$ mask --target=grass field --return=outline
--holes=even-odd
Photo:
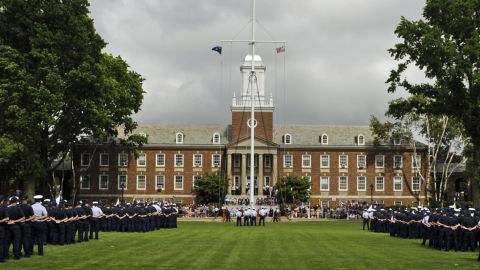
[[[227,224],[216,222],[200,222],[186,221],[179,223],[179,228],[145,233],[103,233],[100,240],[66,246],[47,246],[44,257],[35,256],[17,261],[12,260],[0,265],[0,269],[16,270],[45,269],[85,269],[89,270],[100,269],[112,270],[117,269],[253,269],[424,269],[480,269],[480,264],[476,261],[478,253],[447,252],[434,250],[421,246],[418,240],[409,240],[392,238],[385,234],[378,234],[360,230],[361,223],[344,221],[316,222],[268,223],[266,227],[235,227],[233,223]]]

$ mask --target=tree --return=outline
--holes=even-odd
[[[310,189],[311,185],[310,180],[306,177],[294,176],[285,176],[280,179],[275,186],[275,188],[277,191],[277,198],[278,202],[282,203],[288,203],[305,202],[309,200],[311,193]]]
[[[453,172],[460,166],[465,163],[465,159],[459,162],[453,158],[460,156],[465,147],[465,142],[462,135],[460,127],[457,123],[450,121],[447,116],[438,117],[427,115],[417,115],[413,113],[404,115],[400,120],[393,122],[387,121],[383,124],[375,117],[371,116],[370,126],[375,139],[375,143],[390,142],[395,139],[408,143],[413,150],[414,157],[417,155],[419,148],[426,149],[426,161],[428,169],[423,171],[418,168],[415,172],[426,186],[426,190],[431,196],[429,204],[435,206],[443,206],[449,179]],[[414,138],[414,134],[421,136],[427,145],[420,143]],[[407,188],[412,189],[407,183]]]
[[[196,196],[194,201],[198,204],[221,203],[223,202],[227,191],[228,185],[228,181],[223,173],[206,173],[199,179],[195,181],[194,186],[193,192]]]
[[[389,114],[399,119],[404,115],[413,112],[419,115],[429,115],[439,117],[446,116],[453,122],[458,122],[472,146],[472,162],[476,179],[471,182],[471,192],[474,204],[478,206],[480,202],[478,186],[478,179],[480,172],[480,108],[480,44],[480,0],[427,0],[423,12],[424,19],[416,21],[410,21],[402,17],[394,33],[402,40],[388,51],[395,60],[400,62],[387,81],[390,85],[387,91],[394,92],[401,88],[407,91],[411,96],[394,100],[389,105]],[[406,71],[412,68],[412,64],[422,71],[426,78],[426,82],[416,83],[405,75]]]
[[[73,146],[81,142],[82,137],[88,136],[102,141],[106,138],[124,135],[120,143],[130,146],[140,145],[145,142],[145,138],[130,135],[137,125],[130,115],[139,111],[143,99],[142,78],[138,73],[130,70],[126,62],[120,58],[101,52],[106,44],[96,32],[88,10],[88,0],[71,0],[67,1],[55,0],[0,0],[0,69],[0,136],[9,138],[24,148],[16,154],[24,164],[12,173],[22,174],[25,186],[32,194],[36,181],[39,188],[51,186],[53,180],[50,176],[55,169],[52,163],[56,160],[64,161],[69,155]],[[119,126],[124,133],[119,135]]]

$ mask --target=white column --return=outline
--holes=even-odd
[[[258,195],[263,195],[263,180],[264,182],[263,175],[263,154],[259,154],[258,157],[258,164],[259,168],[258,173]]]
[[[272,169],[272,185],[275,185],[277,182],[277,176],[278,178],[277,173],[278,169],[277,168],[278,163],[277,158],[277,154],[273,154]]]
[[[232,187],[233,185],[232,180],[233,182],[232,175],[232,154],[227,154],[227,177],[229,185],[228,184],[229,194],[232,194]]]
[[[241,165],[241,184],[242,182],[241,190],[241,194],[243,195],[247,194],[245,192],[246,186],[247,188],[246,182],[247,184],[246,164],[246,155],[244,154],[242,154]]]

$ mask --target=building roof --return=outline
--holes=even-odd
[[[291,135],[291,145],[321,145],[320,138],[325,133],[328,137],[328,145],[341,146],[350,146],[357,145],[357,135],[363,135],[365,140],[365,145],[373,145],[374,139],[369,126],[353,126],[347,125],[343,126],[303,125],[276,125],[273,129],[273,142],[279,144],[283,144],[283,136],[287,134]]]
[[[134,132],[135,133],[143,133],[148,136],[148,144],[176,144],[176,133],[181,132],[184,136],[184,140],[183,144],[190,145],[212,145],[213,133],[220,133],[220,144],[227,144],[229,141],[228,130],[231,128],[227,125],[171,125],[149,124],[140,124]]]

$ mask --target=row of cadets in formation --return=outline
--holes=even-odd
[[[371,207],[363,212],[363,227],[373,232],[388,233],[393,237],[422,239],[422,245],[426,245],[435,249],[448,251],[452,250],[459,251],[476,251],[480,241],[480,209],[470,208],[457,209],[453,205],[448,208],[438,208],[432,209],[421,207],[385,209],[381,208],[376,209]],[[480,253],[478,259],[480,262]]]
[[[19,198],[15,196],[8,198],[0,194],[0,263],[10,258],[10,247],[12,250],[13,258],[19,260],[22,256],[29,257],[33,255],[34,245],[37,245],[37,252],[40,257],[44,255],[43,248],[44,244],[60,245],[86,242],[92,239],[99,239],[99,231],[140,232],[152,231],[162,228],[177,228],[177,210],[175,205],[160,204],[155,202],[148,204],[143,203],[125,204],[114,206],[107,204],[100,205],[95,201],[91,204],[87,201],[80,201],[76,204],[64,201],[57,205],[55,201],[48,199],[43,200],[43,195],[34,196],[35,204],[30,204],[26,195]]]
[[[273,210],[271,207],[269,211],[265,207],[261,207],[257,212],[254,208],[249,207],[245,209],[241,208],[237,208],[234,212],[233,210],[232,213],[236,218],[236,226],[242,226],[242,216],[243,218],[243,226],[257,226],[257,219],[259,226],[265,226],[265,220],[267,216],[271,213],[272,221],[274,222],[278,222],[280,213],[279,209]]]

